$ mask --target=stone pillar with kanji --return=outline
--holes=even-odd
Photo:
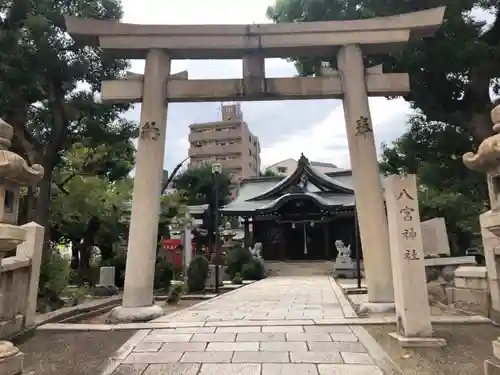
[[[413,346],[442,346],[446,344],[445,340],[432,337],[432,330],[426,278],[417,192],[417,183],[415,174],[402,176],[392,175],[385,178],[385,194],[387,209],[390,246],[397,321],[397,332],[391,333],[392,337],[396,338],[402,347]]]
[[[349,150],[356,200],[356,207],[362,245],[368,296],[368,302],[360,305],[360,312],[381,312],[394,310],[394,298],[390,259],[389,241],[386,212],[384,204],[383,192],[368,99],[366,72],[363,62],[363,54],[359,45],[345,45],[340,50],[337,56],[337,66],[342,78],[343,104]]]

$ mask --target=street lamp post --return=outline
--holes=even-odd
[[[212,166],[212,171],[214,178],[214,207],[215,215],[214,220],[215,236],[214,240],[215,252],[215,293],[218,294],[219,290],[219,263],[220,259],[219,238],[219,198],[218,194],[219,184],[219,176],[221,172],[221,165],[218,163],[214,163]]]

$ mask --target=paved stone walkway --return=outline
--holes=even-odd
[[[385,374],[379,366],[380,360],[374,353],[381,351],[364,329],[358,326],[338,325],[319,325],[314,322],[323,319],[341,319],[345,317],[343,303],[336,294],[334,281],[326,276],[311,277],[279,277],[267,279],[177,313],[160,318],[157,322],[169,323],[176,328],[139,330],[112,358],[104,374],[121,375],[224,375],[228,374],[249,375],[380,375]]]

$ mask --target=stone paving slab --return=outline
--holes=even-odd
[[[160,325],[149,330],[139,331],[119,353],[119,362],[115,358],[113,368],[108,368],[104,375],[237,375],[383,375],[371,350],[365,335],[366,331],[360,327],[349,326],[347,322],[354,320],[349,311],[345,317],[346,306],[342,306],[329,278],[325,276],[312,277],[292,278],[279,277],[267,279],[226,294],[153,322]],[[315,317],[331,323],[319,325],[314,322]]]

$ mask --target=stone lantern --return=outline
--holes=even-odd
[[[470,169],[486,173],[490,203],[490,210],[480,215],[480,222],[482,239],[486,264],[488,284],[490,292],[491,304],[494,316],[499,316],[500,312],[500,104],[491,111],[491,117],[495,134],[485,139],[480,145],[476,153],[469,152],[463,155],[463,162]],[[500,337],[493,341],[493,357],[485,361],[485,374],[495,374],[500,373]]]
[[[25,240],[26,230],[17,225],[19,209],[20,191],[21,187],[28,186],[34,186],[40,181],[44,173],[43,167],[39,165],[28,166],[27,162],[20,156],[8,150],[11,145],[11,140],[13,136],[13,128],[0,118],[0,267],[2,267],[1,261],[9,251],[13,250]],[[11,343],[7,341],[0,341],[0,374],[16,375],[22,373],[23,354]],[[0,292],[0,301],[3,301],[3,297]]]

